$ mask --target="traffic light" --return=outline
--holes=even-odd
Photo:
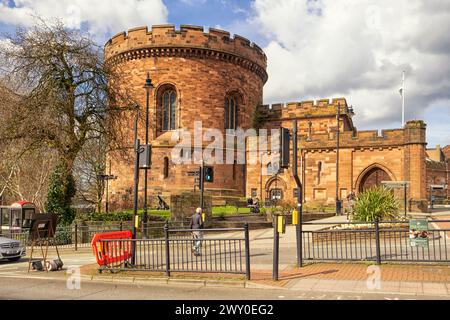
[[[289,168],[290,158],[290,134],[289,129],[285,128],[281,128],[280,137],[280,167],[283,168]]]
[[[207,182],[213,182],[214,178],[214,172],[213,167],[204,167],[204,181]]]
[[[152,163],[151,164],[152,152],[152,145],[140,145],[141,151],[139,154],[139,168],[142,169],[146,168],[150,168]]]

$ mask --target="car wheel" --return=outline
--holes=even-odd
[[[17,261],[21,259],[20,255],[19,257],[12,258],[8,258],[9,261]]]

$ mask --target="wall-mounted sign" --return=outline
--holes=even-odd
[[[186,175],[190,177],[197,177],[199,176],[199,172],[198,170],[196,171],[188,171]]]

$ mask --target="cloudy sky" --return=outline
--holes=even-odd
[[[287,102],[344,96],[356,111],[355,122],[359,130],[368,129],[395,128],[401,126],[401,98],[399,93],[402,70],[406,71],[406,119],[424,119],[428,125],[428,136],[429,146],[450,144],[450,0],[257,0],[253,1],[223,0],[0,0],[0,32],[13,32],[17,25],[30,26],[33,22],[33,15],[62,18],[68,26],[94,35],[99,43],[103,43],[112,35],[132,27],[164,23],[200,25],[221,28],[248,38],[263,48],[268,57],[269,80],[265,87],[265,103]]]

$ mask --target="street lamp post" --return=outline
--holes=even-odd
[[[139,107],[135,116],[134,131],[134,149],[135,157],[134,180],[134,190],[133,213],[133,217],[132,224],[133,222],[132,233],[132,240],[136,239],[137,230],[139,221],[138,220],[137,212],[138,208],[138,199],[139,177],[139,160],[140,154],[143,150],[140,144],[140,140],[138,139],[138,135],[137,131],[138,127],[138,121],[140,113]],[[136,244],[135,241],[132,241],[132,265],[136,264],[135,263]]]
[[[337,133],[336,138],[337,136],[336,150],[337,154],[336,155],[336,215],[340,215],[341,213],[341,204],[339,194],[339,166],[340,136],[340,104],[338,101],[337,108]]]
[[[146,90],[146,107],[145,130],[145,145],[148,146],[149,140],[149,97],[151,90],[153,87],[149,73],[148,72],[144,87]],[[143,218],[144,232],[146,238],[147,236],[147,230],[146,226],[148,221],[148,212],[147,197],[148,175],[148,169],[146,166],[144,169],[144,197],[143,212],[144,210]]]

